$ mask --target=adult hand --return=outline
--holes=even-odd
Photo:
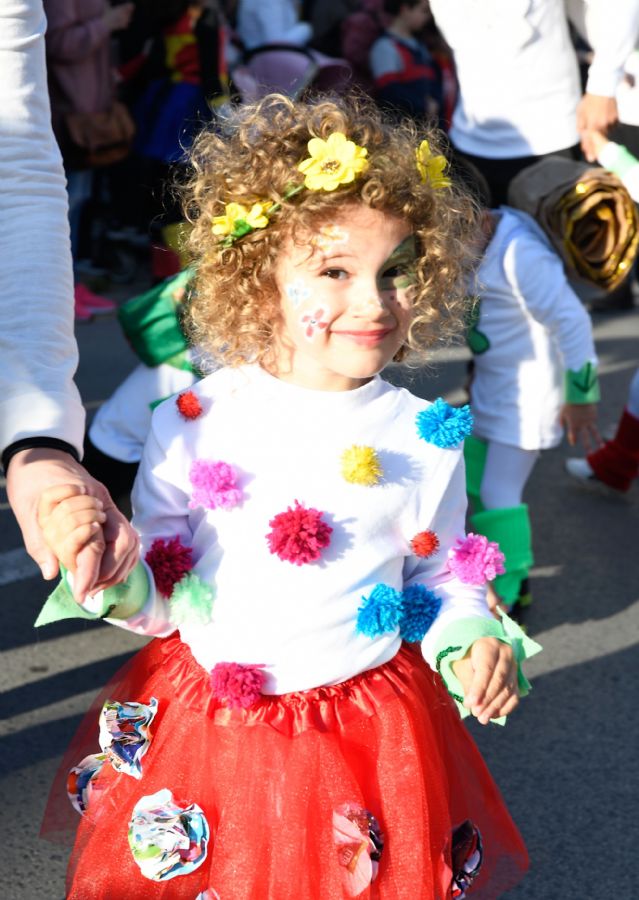
[[[78,486],[88,494],[102,501],[105,518],[103,526],[81,551],[77,558],[74,582],[74,595],[82,599],[88,594],[124,581],[138,559],[139,546],[137,534],[127,520],[116,507],[105,487],[89,475],[87,471],[68,454],[63,451],[46,448],[22,450],[11,458],[7,474],[7,490],[8,498],[21,530],[26,550],[39,566],[44,578],[48,580],[55,578],[59,571],[58,560],[46,544],[38,520],[38,507],[41,495],[47,489],[60,485]]]
[[[609,128],[618,121],[618,111],[616,98],[585,93],[577,106],[577,128],[580,136],[582,150],[588,162],[596,162],[595,148],[589,132],[597,132],[607,135]]]
[[[517,667],[512,649],[508,644],[491,637],[475,640],[464,658],[453,663],[452,667],[464,690],[464,704],[478,720],[482,724],[487,724],[491,719],[510,714],[518,704],[517,675]]]

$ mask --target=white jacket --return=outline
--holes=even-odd
[[[26,437],[47,436],[65,440],[81,451],[84,427],[84,410],[73,378],[79,357],[73,331],[73,284],[65,181],[60,154],[52,133],[45,64],[44,35],[46,23],[41,0],[3,0],[0,4],[0,285],[2,324],[0,331],[0,449]]]

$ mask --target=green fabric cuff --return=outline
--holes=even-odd
[[[439,650],[436,656],[436,669],[442,677],[447,688],[456,703],[463,719],[471,713],[463,704],[463,688],[452,668],[452,663],[464,657],[473,643],[480,638],[494,637],[512,647],[518,670],[518,690],[520,698],[525,696],[531,691],[531,685],[522,671],[522,662],[541,651],[542,647],[524,633],[520,626],[505,613],[500,612],[501,619],[473,617],[460,620],[452,623],[443,630],[438,641]],[[504,716],[491,720],[494,724],[504,725],[507,717]]]
[[[597,369],[591,362],[587,362],[578,371],[568,370],[565,373],[565,402],[571,404],[589,404],[598,402],[600,399],[600,393]]]
[[[76,618],[93,620],[108,618],[129,618],[141,609],[147,599],[149,592],[149,580],[145,567],[139,561],[126,580],[126,581],[98,593],[90,602],[90,611],[76,602],[71,589],[67,570],[61,565],[61,580],[45,602],[34,624],[37,627],[65,619]]]
[[[639,160],[624,146],[610,141],[605,148],[605,153],[601,156],[604,160],[601,164],[618,176],[622,180],[631,170],[639,165]]]

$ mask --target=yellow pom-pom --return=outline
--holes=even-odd
[[[372,447],[353,445],[344,451],[341,457],[342,474],[346,481],[355,484],[370,486],[377,484],[383,476],[383,470],[378,455]]]

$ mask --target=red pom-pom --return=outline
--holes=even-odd
[[[179,394],[176,400],[177,409],[184,418],[190,420],[198,418],[202,414],[203,410],[202,406],[194,391],[189,390]]]
[[[211,690],[214,696],[226,705],[232,708],[247,708],[255,704],[260,698],[264,681],[263,665],[245,665],[237,663],[222,662],[215,665],[210,674]]]
[[[434,554],[439,548],[439,540],[436,534],[430,530],[426,530],[417,534],[411,541],[411,547],[414,555],[421,557],[428,557]]]
[[[150,548],[145,555],[145,560],[153,572],[156,587],[163,596],[170,597],[176,583],[180,581],[184,575],[193,568],[192,555],[192,548],[184,546],[177,536],[167,541],[160,538],[154,540]]]
[[[314,562],[320,557],[322,549],[329,545],[333,528],[323,521],[321,512],[313,508],[305,508],[296,500],[294,509],[290,507],[284,512],[277,514],[269,523],[272,530],[267,536],[270,551],[281,559],[299,565]]]

